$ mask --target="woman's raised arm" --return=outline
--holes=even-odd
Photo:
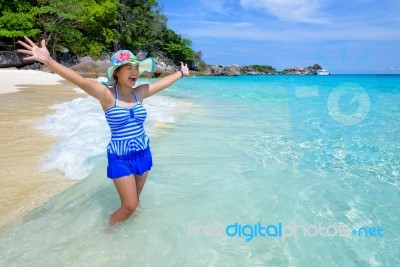
[[[142,97],[143,99],[151,96],[159,92],[168,87],[184,76],[189,76],[189,70],[187,66],[188,65],[181,62],[181,67],[179,71],[177,72],[167,76],[156,82],[139,86],[139,87],[142,92]]]
[[[41,41],[41,47],[39,47],[34,43],[28,37],[24,36],[26,42],[20,41],[17,42],[26,48],[24,49],[18,49],[17,52],[27,54],[31,56],[24,58],[24,60],[35,60],[40,62],[44,64],[48,67],[55,73],[84,90],[88,94],[99,100],[103,106],[107,106],[107,102],[109,102],[111,94],[107,87],[99,83],[83,77],[75,71],[68,68],[62,65],[56,61],[51,57],[44,40]]]

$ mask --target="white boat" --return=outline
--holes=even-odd
[[[324,69],[319,69],[321,70],[317,70],[316,73],[318,75],[330,75],[330,72],[328,70]]]

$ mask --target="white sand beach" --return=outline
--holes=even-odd
[[[41,72],[33,70],[27,70],[5,69],[0,69],[0,78],[2,86],[0,88],[0,94],[7,93],[18,92],[20,87],[27,84],[32,85],[52,85],[61,84],[60,82],[65,80],[57,75],[51,73]]]
[[[34,127],[44,120],[46,115],[54,111],[48,107],[57,103],[71,100],[81,96],[73,89],[77,87],[69,83],[57,75],[38,71],[28,70],[0,69],[0,78],[2,86],[0,88],[0,101],[2,108],[0,112],[0,149],[2,153],[0,163],[0,228],[12,223],[26,214],[33,209],[43,204],[55,195],[70,186],[74,182],[63,178],[62,174],[56,171],[38,172],[38,166],[46,153],[58,139]]]

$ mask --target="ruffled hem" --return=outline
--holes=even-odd
[[[139,156],[135,156],[131,157],[123,156],[122,157],[111,154],[108,154],[108,159],[107,174],[108,178],[114,179],[130,175],[132,174],[137,175],[141,175],[150,170],[153,166],[151,153],[149,149],[146,149],[146,152]]]
[[[118,178],[130,175],[132,174],[137,175],[141,175],[148,171],[152,168],[152,164],[151,160],[149,161],[143,162],[140,164],[113,163],[112,165],[108,165],[107,170],[107,177],[113,179]]]

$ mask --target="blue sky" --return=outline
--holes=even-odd
[[[270,65],[279,70],[289,67],[300,66],[304,67],[317,63],[335,73],[391,73],[400,74],[400,0],[246,0],[159,0],[158,2],[163,8],[163,12],[168,18],[168,27],[193,42],[192,48],[196,51],[202,51],[203,59],[209,64],[231,64],[248,65],[253,64]]]

